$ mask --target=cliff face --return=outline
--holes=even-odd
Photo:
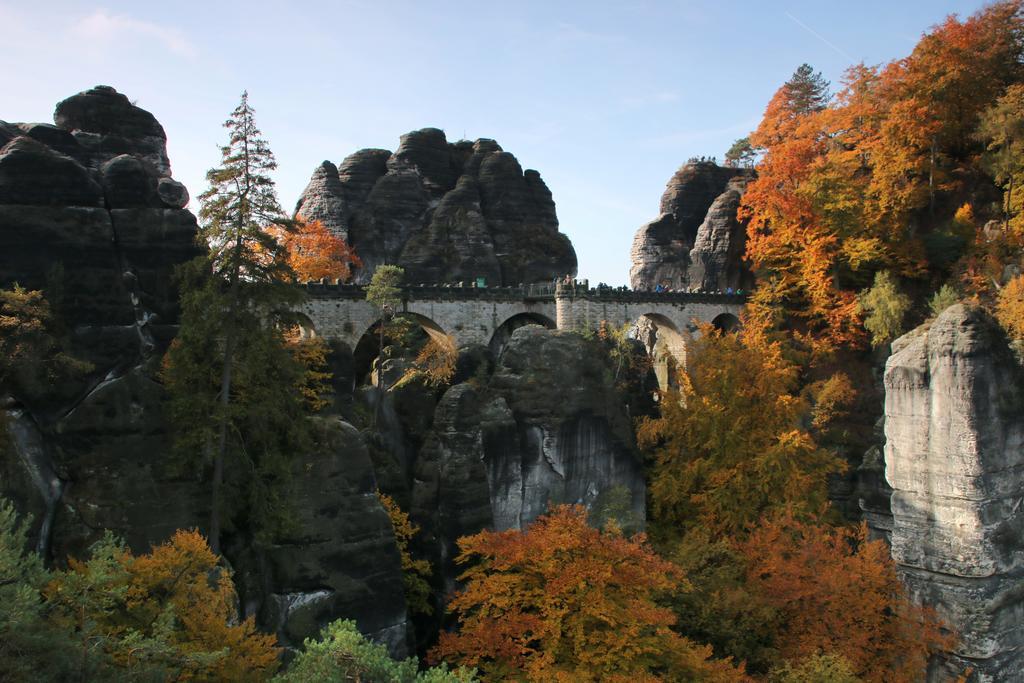
[[[630,281],[634,289],[653,289],[659,284],[671,288],[694,287],[704,289],[751,288],[752,276],[742,263],[741,258],[745,248],[745,226],[737,220],[736,212],[751,172],[743,169],[720,167],[711,162],[691,162],[681,167],[668,183],[661,200],[659,217],[639,229],[634,238],[631,255]]]
[[[0,488],[36,513],[41,548],[52,543],[54,557],[82,553],[104,528],[114,529],[136,548],[166,537],[173,529],[194,524],[204,505],[194,486],[164,471],[161,457],[139,458],[139,453],[161,454],[170,448],[160,406],[164,390],[153,380],[153,367],[175,328],[178,298],[172,284],[172,268],[196,255],[196,220],[186,209],[188,191],[171,177],[164,146],[165,133],[154,117],[111,88],[100,86],[58,103],[53,124],[0,124],[0,286],[20,285],[45,291],[55,311],[69,331],[74,354],[94,364],[94,372],[54,387],[47,395],[20,406],[21,396],[9,399],[19,435],[7,459],[6,468],[49,473],[27,491],[11,485],[16,478],[0,480]]]
[[[0,493],[34,516],[33,542],[59,563],[69,554],[81,557],[106,528],[116,532],[138,553],[166,540],[177,528],[205,527],[209,516],[209,487],[202,473],[177,471],[171,464],[173,436],[164,412],[165,391],[157,376],[161,356],[177,330],[178,307],[172,269],[198,254],[196,218],[187,210],[188,192],[170,176],[163,129],[154,117],[109,87],[99,86],[57,104],[55,125],[0,123],[0,285],[43,289],[69,334],[73,354],[93,364],[91,373],[52,387],[42,397],[0,396],[0,409],[7,413],[10,438],[0,448]],[[362,629],[388,643],[396,655],[407,655],[407,627],[400,561],[388,518],[376,498],[373,466],[359,432],[335,418],[321,420],[319,445],[308,453],[297,454],[292,513],[297,521],[295,533],[257,551],[243,537],[225,538],[225,550],[235,570],[245,613],[258,613],[264,627],[278,632],[287,644],[315,635],[323,624],[340,617],[355,618]]]
[[[1024,492],[1024,376],[998,325],[979,309],[958,305],[948,309],[928,327],[921,328],[896,341],[885,371],[886,477],[892,487],[892,553],[914,598],[936,608],[961,638],[954,652],[931,668],[930,681],[949,681],[968,666],[974,669],[980,681],[1018,680],[1024,657],[1024,635],[1019,626],[1024,604],[1019,588],[1024,577],[1024,511],[1020,505]]]
[[[454,385],[444,394],[436,409],[433,428],[419,457],[413,492],[413,514],[424,530],[423,542],[441,568],[444,593],[454,587],[456,538],[488,527],[500,530],[524,528],[554,504],[584,504],[597,516],[613,510],[628,529],[643,526],[645,511],[645,488],[642,467],[623,399],[612,382],[606,358],[596,344],[570,333],[529,326],[515,330],[490,379]]]
[[[558,231],[558,222],[551,194],[536,170],[523,171],[515,157],[491,140],[448,142],[441,130],[428,128],[403,135],[396,152],[367,148],[347,157],[338,167],[326,160],[317,168],[296,207],[296,213],[322,221],[332,232],[348,241],[364,262],[355,280],[366,283],[377,265],[388,262],[405,267],[408,282],[456,282],[484,277],[490,287],[544,281],[576,272],[576,256],[569,239]]]

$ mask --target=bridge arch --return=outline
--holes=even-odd
[[[636,338],[644,345],[652,359],[656,376],[660,387],[664,390],[675,386],[674,368],[684,368],[689,347],[693,338],[686,326],[682,329],[665,314],[654,312],[649,312],[640,315],[632,325]]]
[[[359,336],[353,348],[353,366],[355,383],[358,384],[368,377],[375,361],[380,354],[380,326],[383,320],[378,316]],[[409,312],[400,312],[395,316],[413,322],[420,336],[419,341],[414,338],[413,342],[424,343],[429,340],[454,354],[456,348],[454,338],[444,330],[442,326],[432,319],[421,314]]]
[[[518,313],[510,316],[496,328],[492,335],[488,345],[493,358],[497,360],[503,351],[515,330],[528,325],[539,325],[551,329],[556,329],[556,321],[545,315],[533,311]]]
[[[304,341],[319,337],[314,322],[308,316],[300,312],[295,312],[288,315],[288,320],[293,330],[297,329],[299,334],[299,338]]]
[[[723,312],[715,317],[711,322],[716,329],[722,332],[732,332],[738,329],[741,323],[737,316],[728,312]]]

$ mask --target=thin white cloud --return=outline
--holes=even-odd
[[[597,32],[586,29],[576,24],[560,22],[554,28],[551,34],[552,38],[560,42],[585,43],[620,43],[625,41],[624,36],[613,34]]]
[[[102,8],[79,20],[71,28],[72,35],[86,41],[88,45],[108,49],[118,41],[126,39],[139,39],[157,42],[169,52],[188,59],[195,59],[198,55],[198,50],[185,36],[182,32],[176,29],[125,15],[112,14]]]
[[[823,43],[844,57],[852,63],[856,61],[852,56],[830,41],[788,12],[784,12],[785,16]]]

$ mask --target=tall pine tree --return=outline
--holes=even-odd
[[[299,386],[304,369],[286,349],[282,313],[300,297],[285,252],[268,227],[291,228],[279,205],[270,172],[277,167],[272,152],[256,125],[246,92],[226,124],[230,141],[221,148],[222,164],[206,173],[211,186],[200,197],[201,238],[210,249],[207,255],[183,270],[182,327],[166,358],[164,375],[168,383],[179,451],[191,462],[210,469],[211,513],[208,531],[211,549],[220,553],[222,529],[233,525],[243,509],[249,528],[260,534],[272,533],[282,517],[282,492],[287,480],[289,455],[305,445],[308,434]]]

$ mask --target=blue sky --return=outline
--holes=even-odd
[[[217,147],[225,138],[220,126],[245,88],[280,164],[276,179],[282,205],[291,210],[315,166],[325,158],[337,162],[360,147],[396,148],[400,134],[430,125],[444,129],[450,139],[490,137],[517,156],[524,167],[538,169],[554,194],[562,229],[576,245],[582,277],[618,285],[628,281],[630,240],[638,227],[657,216],[659,198],[673,172],[691,156],[722,156],[732,141],[755,127],[771,94],[805,61],[836,83],[847,66],[856,62],[881,63],[907,55],[923,32],[952,12],[967,16],[985,3],[965,0],[812,1],[633,1],[401,2],[362,0],[326,2],[79,2],[12,3],[0,0],[0,65],[0,120],[51,121],[55,103],[95,84],[110,84],[156,115],[167,131],[174,175],[196,196],[204,189],[204,171],[219,161]]]

